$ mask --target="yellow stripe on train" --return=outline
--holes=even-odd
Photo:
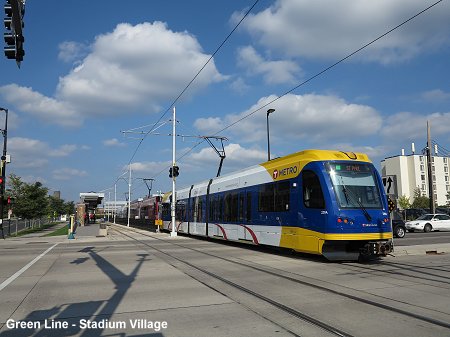
[[[306,150],[300,152],[294,153],[281,158],[275,159],[261,164],[269,173],[272,177],[274,181],[293,178],[299,175],[304,166],[313,161],[338,160],[355,160],[365,162],[371,162],[366,154],[349,152],[324,150]]]
[[[372,240],[385,240],[392,239],[392,232],[376,233],[361,233],[339,234],[333,234],[323,233],[296,227],[282,227],[282,230],[280,242],[280,247],[289,248],[296,251],[317,254],[322,254],[322,248],[326,240],[327,241],[350,241],[359,240],[363,241]]]

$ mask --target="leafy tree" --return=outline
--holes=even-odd
[[[64,200],[61,199],[53,196],[48,196],[48,204],[47,215],[50,217],[57,217],[61,215],[61,214],[65,214]]]
[[[411,206],[414,208],[429,208],[429,204],[430,202],[428,197],[422,195],[421,192],[420,188],[416,188],[414,191],[414,200]]]
[[[68,201],[70,202],[65,202],[63,206],[64,211],[63,214],[74,214],[75,212],[75,205],[74,201]]]
[[[409,197],[405,196],[407,195],[403,195],[398,198],[398,203],[401,209],[406,209],[411,208],[411,205]]]
[[[48,211],[48,199],[47,197],[48,189],[39,182],[32,184],[26,183],[21,180],[21,178],[13,174],[9,175],[9,184],[10,188],[9,193],[15,200],[13,208],[14,214],[25,219],[30,219],[42,217],[46,215]]]

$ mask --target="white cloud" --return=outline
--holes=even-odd
[[[224,160],[224,167],[229,168],[240,168],[249,166],[263,162],[267,159],[267,152],[260,149],[253,148],[247,149],[238,144],[232,143],[224,147],[226,157]],[[197,166],[210,165],[216,164],[217,166],[220,160],[219,157],[211,147],[201,149],[198,153],[193,153],[190,157]]]
[[[422,99],[432,102],[442,102],[450,100],[450,92],[444,92],[443,90],[439,89],[435,89],[433,90],[427,91],[421,94]]]
[[[298,76],[301,72],[300,67],[295,63],[291,61],[267,61],[263,59],[261,55],[259,55],[253,47],[249,46],[238,49],[238,65],[246,70],[249,75],[262,75],[266,83],[271,84],[293,83],[298,80]]]
[[[145,173],[149,175],[150,176],[157,174],[166,167],[169,167],[171,164],[171,162],[135,162],[131,164],[132,174],[133,177],[134,173]],[[129,170],[129,166],[127,165],[123,167],[123,171],[127,171]]]
[[[67,156],[77,149],[77,146],[72,144],[66,144],[54,149],[51,148],[48,143],[39,140],[20,137],[11,137],[8,141],[8,153],[11,154],[13,166],[19,168],[40,168],[46,166],[49,161],[49,157],[62,157]]]
[[[33,115],[47,122],[67,126],[80,126],[88,116],[98,116],[128,114],[137,112],[144,113],[159,111],[162,103],[177,96],[185,86],[211,56],[204,53],[196,38],[185,32],[172,32],[162,21],[135,25],[119,24],[112,32],[97,36],[88,55],[82,60],[80,64],[67,75],[60,78],[54,97],[47,97],[26,87],[20,87],[14,84],[0,87],[0,93],[6,101],[22,111]],[[201,89],[211,84],[226,79],[217,70],[212,59],[186,92],[183,98],[188,98]],[[73,47],[76,51],[76,45],[68,44],[60,48],[66,51]]]
[[[77,146],[72,144],[65,144],[56,149],[52,150],[49,151],[49,156],[58,157],[68,156],[69,155],[77,149]]]
[[[121,142],[116,138],[111,138],[113,139],[108,139],[103,141],[103,143],[105,146],[112,147],[122,147],[126,145],[125,143]]]
[[[88,48],[87,46],[81,43],[73,41],[63,41],[65,42],[60,43],[58,47],[59,51],[58,55],[58,59],[62,60],[64,62],[71,62],[79,60],[87,54]]]
[[[289,94],[258,111],[249,117],[237,123],[226,132],[233,132],[234,139],[240,138],[242,142],[248,142],[261,141],[267,137],[266,124],[266,109],[275,108],[275,112],[270,115],[270,132],[272,140],[297,141],[301,139],[320,144],[326,143],[330,140],[337,139],[341,141],[352,140],[358,137],[364,137],[376,134],[381,129],[382,119],[379,113],[372,107],[365,105],[349,103],[343,99],[335,96],[316,95],[312,94],[306,95],[295,95]],[[276,96],[262,97],[256,104],[239,114],[229,115],[222,119],[218,118],[198,119],[194,124],[199,130],[213,134],[225,127],[239,120],[263,106],[274,100]]]
[[[450,112],[444,113],[434,113],[426,115],[422,115],[410,112],[399,112],[387,118],[381,132],[384,137],[397,140],[408,140],[413,141],[417,139],[421,139],[426,140],[427,132],[427,121],[431,122],[430,123],[433,137],[440,136],[448,136],[450,133]]]
[[[260,44],[271,50],[293,57],[339,59],[374,39],[430,5],[433,1],[413,0],[380,0],[376,1],[368,0],[348,0],[344,1],[326,0],[309,1],[305,0],[278,0],[270,7],[256,14],[252,14],[242,24]],[[408,59],[420,53],[427,52],[448,44],[450,39],[447,33],[450,28],[450,3],[444,1],[412,21],[405,26],[382,38],[368,48],[365,54],[358,56],[364,59],[387,63]],[[236,20],[241,14],[236,12],[232,19]]]
[[[72,106],[66,102],[47,97],[39,93],[28,87],[21,87],[15,84],[11,84],[0,87],[0,95],[2,95],[7,102],[16,106],[18,110],[28,113],[45,121],[51,123],[66,126],[78,126],[82,124],[84,118],[78,114]]]
[[[61,78],[57,90],[57,98],[71,102],[85,114],[95,115],[110,114],[119,114],[122,110],[127,112],[138,109],[145,111],[156,111],[160,108],[158,103],[174,97],[178,94],[184,86],[208,60],[209,55],[203,53],[199,44],[193,36],[185,32],[172,32],[163,22],[154,22],[153,24],[145,23],[133,26],[129,24],[119,24],[113,32],[98,36],[92,47],[92,51],[83,61],[80,66],[67,75]],[[189,95],[201,88],[214,82],[223,80],[223,76],[218,73],[212,60],[186,94]]]
[[[53,173],[53,178],[57,180],[70,180],[74,178],[75,177],[84,177],[88,175],[86,171],[72,168],[60,168],[62,169],[53,170],[52,175]]]

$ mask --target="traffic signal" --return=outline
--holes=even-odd
[[[11,208],[14,203],[14,198],[12,197],[6,197],[8,198],[4,199],[3,203]]]
[[[23,17],[24,15],[25,9],[23,0],[6,0],[6,4],[4,6],[5,16],[4,21],[5,29],[10,32],[4,33],[4,40],[7,46],[4,49],[5,56],[9,59],[15,59],[19,67],[25,53],[23,47],[24,40],[22,28],[24,27]]]
[[[4,187],[4,178],[0,176],[0,195],[3,195]]]
[[[169,168],[169,176],[170,178],[177,177],[179,174],[179,168],[178,166],[174,166]]]
[[[173,175],[174,177],[178,177],[179,175],[179,167],[177,166],[173,166]]]

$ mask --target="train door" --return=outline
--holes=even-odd
[[[328,214],[322,187],[319,177],[313,170],[303,170],[302,175],[302,180],[303,204],[301,208],[303,223],[303,227],[306,229],[317,232],[324,233],[327,227],[328,218]]]

